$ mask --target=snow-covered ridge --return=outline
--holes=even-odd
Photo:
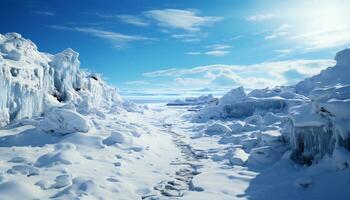
[[[334,159],[337,158],[337,164],[340,169],[349,164],[347,161],[341,160],[342,156],[337,155],[339,152],[350,151],[350,49],[345,49],[335,54],[336,66],[327,68],[319,74],[304,80],[295,85],[253,90],[247,94],[242,86],[231,90],[215,103],[210,104],[195,115],[195,119],[202,121],[215,120],[223,120],[233,130],[227,132],[248,132],[254,130],[262,131],[271,129],[279,131],[283,141],[288,143],[292,153],[290,157],[296,161],[305,164],[310,164],[321,159],[325,156],[329,156]],[[215,123],[215,127],[221,134],[226,134]],[[208,129],[206,134],[209,135],[214,131]],[[258,122],[251,123],[251,118]],[[240,131],[235,131],[238,127]]]
[[[89,73],[80,69],[79,54],[71,49],[67,49],[62,52],[53,55],[46,53],[39,52],[36,45],[31,41],[24,38],[18,33],[8,33],[4,35],[0,35],[0,127],[16,120],[38,116],[54,107],[62,107],[64,106],[82,113],[98,107],[109,109],[118,107],[122,107],[123,102],[117,93],[116,89],[109,86],[103,81],[99,75]]]
[[[213,103],[209,105],[198,114],[199,117],[203,119],[218,119],[239,118],[237,119],[248,117],[256,114],[263,115],[269,112],[278,113],[280,112],[285,113],[287,112],[289,107],[302,104],[307,98],[301,95],[294,93],[292,88],[288,87],[277,87],[273,89],[259,89],[253,90],[249,93],[247,95],[242,86],[237,88],[233,89],[226,94],[217,102]]]
[[[349,74],[350,68],[350,48],[341,51],[337,53],[335,57],[336,65],[333,67],[329,67],[326,69],[321,71],[320,74],[313,76],[302,81],[295,85],[295,88],[298,93],[301,94],[308,96],[312,91],[313,90],[322,87],[330,87],[335,85],[339,83],[343,84],[350,84]]]

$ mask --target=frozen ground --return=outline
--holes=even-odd
[[[326,165],[317,165],[310,167],[302,166],[286,158],[275,149],[277,153],[265,155],[263,153],[252,156],[238,150],[243,146],[235,142],[223,142],[223,136],[216,135],[199,137],[195,135],[209,127],[207,123],[193,123],[188,121],[187,116],[192,113],[183,107],[167,107],[160,104],[153,104],[143,113],[130,113],[117,117],[111,114],[107,114],[102,118],[98,116],[88,117],[98,124],[97,128],[85,133],[75,133],[64,136],[51,136],[37,129],[31,125],[21,126],[13,126],[0,131],[1,172],[0,181],[1,199],[47,199],[51,198],[64,199],[169,199],[177,197],[184,199],[331,199],[349,199],[350,173],[348,169],[342,171],[332,170]],[[247,141],[246,136],[237,136],[236,140]],[[273,141],[273,135],[268,137]]]

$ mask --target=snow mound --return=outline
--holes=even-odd
[[[113,194],[114,191],[111,191],[95,182],[93,177],[84,177],[80,176],[74,178],[71,185],[63,190],[62,191],[58,191],[52,198],[63,199],[112,199],[115,197],[115,193]]]
[[[232,132],[231,128],[224,124],[217,122],[213,124],[209,126],[208,126],[205,132],[206,134],[211,136],[213,135],[217,135],[228,134]]]
[[[88,132],[91,126],[91,123],[84,117],[75,111],[61,108],[55,108],[45,116],[44,120],[42,120],[39,124],[39,129],[49,133],[55,133],[64,135],[67,134],[77,132]]]
[[[68,165],[76,163],[80,163],[83,159],[78,151],[76,150],[76,146],[70,143],[60,143],[55,145],[55,147],[54,151],[49,153],[45,154],[37,159],[35,166],[40,167],[51,167],[57,165],[63,164],[64,165]]]
[[[123,134],[119,132],[114,131],[114,132],[110,133],[112,134],[101,142],[106,145],[109,146],[117,144],[131,144],[132,142],[128,137]]]
[[[249,155],[250,154],[247,154],[244,150],[240,148],[236,148],[233,152],[233,156],[229,159],[230,164],[233,165],[243,165],[247,162]]]
[[[16,199],[36,199],[43,198],[44,196],[42,191],[39,187],[22,182],[16,181],[8,181],[10,182],[5,182],[0,184],[0,189],[1,199],[7,200]]]

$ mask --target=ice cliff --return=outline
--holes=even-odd
[[[318,160],[326,155],[336,157],[337,152],[342,152],[337,149],[342,148],[350,151],[350,73],[350,49],[345,49],[335,54],[336,66],[328,68],[317,75],[306,79],[295,85],[296,90],[300,93],[309,94],[310,101],[306,102],[301,106],[291,109],[290,120],[291,118],[291,128],[289,134],[290,143],[293,150],[292,159],[301,162],[311,163],[311,161]]]
[[[31,41],[24,38],[18,33],[8,33],[4,35],[0,34],[0,127],[5,125],[13,121],[42,115],[55,107],[64,107],[82,113],[88,112],[97,108],[101,109],[121,108],[123,103],[115,88],[110,87],[103,81],[99,75],[87,72],[80,69],[79,54],[71,49],[67,49],[62,52],[53,55],[46,53],[39,52],[37,46]]]

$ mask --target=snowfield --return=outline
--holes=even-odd
[[[295,85],[253,90],[247,94],[243,87],[234,88],[218,100],[211,95],[171,102],[167,105],[159,104],[137,105],[122,99],[114,88],[105,83],[100,75],[80,69],[79,54],[70,48],[54,55],[39,52],[34,43],[15,32],[0,36],[0,200],[27,199],[139,199],[150,200],[163,199],[214,200],[249,199],[253,200],[268,199],[276,200],[285,199],[350,199],[350,49],[341,50],[335,57],[337,64]]]

